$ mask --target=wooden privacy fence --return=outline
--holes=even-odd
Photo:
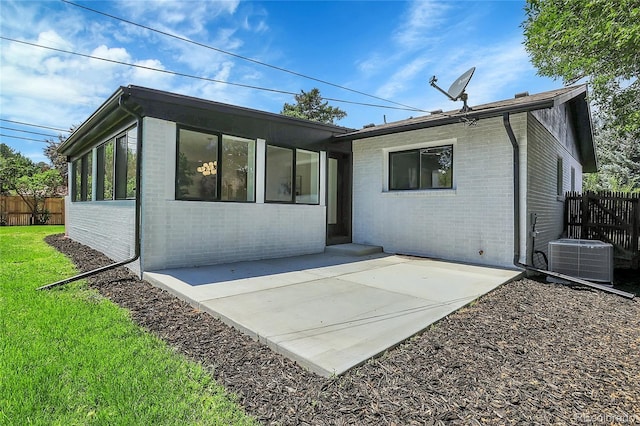
[[[30,208],[20,196],[0,196],[0,225],[7,226],[14,226],[31,225],[37,222],[34,218]],[[47,198],[45,201],[45,208],[48,212],[48,216],[46,224],[51,225],[60,225],[64,224],[65,210],[64,198]]]
[[[614,248],[614,257],[616,266],[637,269],[640,262],[640,194],[636,194],[609,192],[587,192],[583,194],[571,192],[566,194],[565,203],[565,230],[569,238],[575,238],[599,240],[612,244]]]

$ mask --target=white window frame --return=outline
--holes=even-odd
[[[441,140],[417,143],[413,144],[401,145],[383,149],[383,155],[382,192],[397,193],[434,193],[455,192],[457,185],[456,179],[458,163],[457,162],[457,139],[455,138]],[[389,159],[391,153],[443,146],[452,145],[453,155],[452,188],[432,188],[405,190],[390,190],[389,187],[390,178]]]

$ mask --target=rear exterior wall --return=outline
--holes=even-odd
[[[298,255],[322,252],[325,247],[325,207],[323,202],[318,205],[273,204],[260,202],[262,191],[258,190],[257,201],[249,203],[189,201],[175,200],[175,193],[176,123],[153,118],[145,118],[143,129],[143,217],[143,266],[145,271],[179,267],[186,267]],[[264,188],[264,144],[278,142],[258,140],[256,166],[256,188]],[[325,174],[321,173],[321,183]]]
[[[135,200],[121,200],[82,202],[70,202],[70,197],[66,196],[65,217],[65,229],[67,236],[78,242],[100,251],[112,259],[118,261],[122,261],[133,257],[135,253]],[[127,266],[135,272],[139,273],[139,263],[135,262]]]
[[[527,260],[535,266],[544,267],[544,261],[533,254],[534,249],[547,253],[548,243],[561,237],[563,233],[565,192],[582,190],[582,167],[579,158],[575,133],[571,123],[570,112],[565,104],[551,109],[532,113],[528,117],[528,132],[526,149],[527,161],[527,229],[531,232],[534,220],[532,215],[536,215],[535,240],[529,239],[527,249]],[[562,162],[561,193],[559,196],[557,179],[558,159]]]
[[[471,126],[461,123],[358,140],[353,143],[354,186],[353,191],[353,241],[357,243],[381,245],[385,252],[418,255],[457,261],[513,268],[514,241],[513,230],[513,151],[501,117],[482,120]],[[396,150],[412,149],[425,145],[453,144],[453,189],[442,189],[399,191],[388,191],[388,152]],[[511,116],[511,124],[518,141],[526,138],[526,114]]]

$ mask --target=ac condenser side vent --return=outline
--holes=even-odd
[[[590,281],[609,283],[613,283],[613,245],[595,240],[569,239],[560,239],[548,243],[549,263],[549,270]]]

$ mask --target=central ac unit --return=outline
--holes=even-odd
[[[614,267],[613,254],[613,248],[612,244],[607,243],[595,240],[571,239],[560,239],[548,243],[549,265],[549,270],[585,280],[609,283],[613,283],[613,271]]]

